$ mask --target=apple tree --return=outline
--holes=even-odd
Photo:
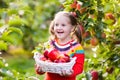
[[[85,56],[86,54],[85,65],[84,74],[80,75],[79,79],[86,78],[84,79],[91,80],[105,80],[119,80],[120,78],[120,31],[119,33],[120,29],[120,1],[116,0],[66,0],[63,4],[65,12],[66,11],[68,11],[75,16],[79,23],[79,25],[81,32],[83,41],[81,43],[85,49]]]

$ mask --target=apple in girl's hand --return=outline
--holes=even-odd
[[[53,61],[56,60],[59,56],[59,52],[55,49],[54,49],[50,51],[48,55],[48,57],[51,58],[49,59]]]

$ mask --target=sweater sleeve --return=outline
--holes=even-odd
[[[75,65],[74,64],[73,69],[74,73],[70,76],[75,76],[83,72],[84,63],[84,59],[85,55],[84,57],[84,51],[82,47],[80,46],[82,48],[78,48],[75,53],[73,57],[77,57]]]

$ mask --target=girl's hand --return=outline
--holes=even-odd
[[[61,71],[61,74],[59,75],[64,76],[69,76],[73,74],[73,70],[70,70],[69,72],[65,70]]]
[[[43,74],[46,73],[42,71],[40,66],[36,64],[35,65],[35,70],[37,74]]]

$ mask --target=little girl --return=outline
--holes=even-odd
[[[68,73],[65,71],[60,71],[63,73],[59,74],[46,72],[44,80],[76,80],[76,76],[81,73],[82,73],[84,65],[84,51],[80,43],[81,43],[81,35],[78,24],[76,19],[71,13],[63,11],[59,12],[55,15],[55,16],[53,21],[52,21],[49,29],[51,34],[51,38],[49,42],[50,43],[50,47],[53,48],[57,49],[58,50],[60,54],[65,54],[65,53],[69,55],[71,57],[77,57],[76,62],[73,67],[72,70]],[[36,65],[36,72],[38,72],[38,74],[44,74],[45,72],[43,72],[41,71],[40,66]]]

